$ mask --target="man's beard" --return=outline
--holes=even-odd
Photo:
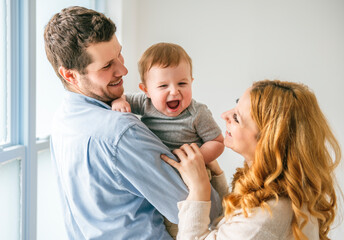
[[[92,91],[92,85],[90,80],[86,75],[82,75],[80,80],[82,81],[83,89],[79,89],[80,92],[86,96],[93,98],[108,104],[111,104],[112,101],[118,98],[122,95],[124,91],[123,86],[119,96],[117,96],[118,94],[115,95],[110,93],[111,92],[106,92],[101,89],[102,91],[101,90],[102,95],[97,94]]]

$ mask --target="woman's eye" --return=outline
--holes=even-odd
[[[235,122],[239,123],[237,116],[237,114],[235,112],[233,115],[233,120],[234,118]]]

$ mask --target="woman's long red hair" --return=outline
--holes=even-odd
[[[303,209],[307,209],[318,221],[320,239],[329,239],[327,235],[334,220],[337,205],[336,194],[334,187],[334,170],[341,158],[341,151],[339,145],[330,128],[324,115],[320,109],[316,97],[305,85],[289,82],[264,80],[254,83],[250,94],[251,100],[251,115],[259,130],[258,141],[255,154],[255,159],[251,167],[245,166],[237,171],[234,176],[232,192],[224,198],[225,214],[228,218],[235,209],[243,209],[245,216],[253,207],[267,207],[266,201],[273,198],[286,197],[291,200],[294,216],[292,224],[292,228],[295,239],[308,239],[301,231],[309,220]]]

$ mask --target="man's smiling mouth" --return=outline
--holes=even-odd
[[[121,83],[122,79],[122,78],[117,81],[118,82],[110,83],[109,86],[115,86]]]

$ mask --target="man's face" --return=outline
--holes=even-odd
[[[121,53],[122,48],[115,35],[110,41],[91,44],[86,50],[91,57],[92,61],[93,62],[86,67],[87,74],[79,75],[77,87],[80,92],[85,95],[99,100],[105,102],[110,102],[115,99],[120,97],[124,93],[123,82],[123,78],[128,72],[127,68],[124,65],[124,59]]]

